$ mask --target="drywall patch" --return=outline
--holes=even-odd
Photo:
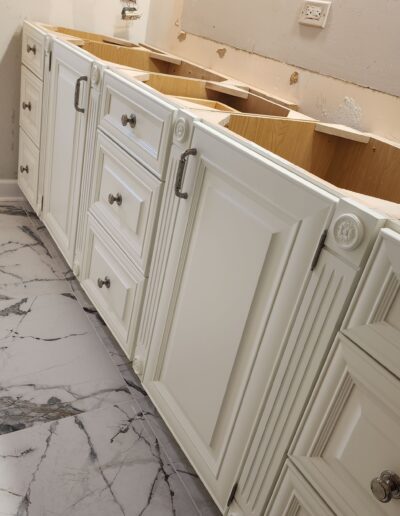
[[[219,57],[222,58],[224,57],[227,51],[228,50],[224,47],[220,48],[219,47],[216,51]]]
[[[332,114],[336,124],[338,123],[352,127],[357,129],[361,129],[362,113],[362,109],[356,102],[354,98],[346,96],[343,101],[339,106],[336,112]]]
[[[182,31],[178,34],[177,39],[180,41],[184,41],[186,39],[187,35],[187,33],[183,31]]]

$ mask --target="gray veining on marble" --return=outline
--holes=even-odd
[[[170,465],[156,438],[144,429],[141,411],[132,402],[128,402],[3,436],[0,440],[0,500],[1,514],[24,516],[44,516],[57,515],[80,516],[151,516],[195,515],[199,513],[181,483],[175,471]]]
[[[153,406],[130,363],[68,267],[45,228],[27,203],[0,203],[0,514],[8,516],[196,516],[216,516],[219,512]]]

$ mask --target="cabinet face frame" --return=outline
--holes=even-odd
[[[76,233],[78,218],[83,160],[84,158],[90,87],[90,73],[93,60],[81,52],[62,42],[54,39],[52,53],[52,65],[46,148],[47,148],[44,187],[43,219],[46,226],[69,265],[73,266]],[[78,112],[74,106],[74,93],[76,89],[76,80],[86,76],[86,81],[81,80],[80,94],[77,100],[83,112]]]
[[[272,317],[277,331],[284,332],[287,324],[277,320],[276,312],[270,311],[281,303],[293,310],[307,277],[312,257],[323,230],[329,223],[335,209],[335,199],[300,179],[285,174],[284,170],[262,159],[201,124],[197,124],[198,140],[195,132],[191,146],[199,147],[198,155],[189,162],[182,189],[189,193],[189,199],[180,201],[171,248],[175,256],[170,261],[164,285],[164,299],[161,303],[160,322],[154,336],[155,342],[163,342],[162,346],[154,345],[145,373],[144,384],[183,448],[196,464],[197,468],[220,507],[224,507],[234,480],[244,449],[244,439],[248,439],[261,392],[265,387],[265,375],[262,384],[258,382],[258,395],[243,409],[242,402],[267,321]],[[200,228],[205,215],[199,218],[197,213],[209,214],[211,209],[218,210],[220,205],[229,212],[233,205],[232,217],[238,216],[239,206],[245,207],[249,228],[235,237],[226,244],[240,247],[244,259],[252,262],[255,272],[247,271],[253,278],[250,282],[255,290],[248,294],[243,290],[242,297],[250,295],[252,300],[241,308],[246,327],[242,343],[238,344],[237,357],[233,359],[231,372],[219,370],[217,364],[224,364],[226,357],[214,355],[209,364],[227,384],[223,383],[216,396],[227,396],[226,400],[221,400],[221,407],[217,408],[218,400],[214,404],[213,420],[195,427],[185,419],[174,397],[164,386],[168,368],[179,358],[168,358],[171,324],[175,316],[176,300],[182,290],[181,278],[182,268],[192,260],[190,247],[210,232]],[[269,197],[271,188],[279,197],[283,184],[292,202],[285,200],[283,205],[274,197]],[[223,184],[222,204],[213,205],[214,191],[217,200]],[[274,263],[279,272],[270,278],[268,271]],[[310,240],[307,245],[297,245],[306,234]],[[291,289],[296,282],[296,292],[288,297],[289,281]],[[271,244],[269,232],[280,235]],[[296,194],[307,198],[307,202],[296,201]],[[277,351],[276,347],[270,357],[270,368]],[[266,248],[270,254],[265,266]],[[221,212],[219,219],[228,221]],[[205,444],[207,439],[211,439],[212,445]],[[247,173],[245,182],[240,175]],[[236,440],[237,447],[232,445],[232,439]],[[248,240],[250,248],[243,247]],[[220,261],[217,271],[223,265]],[[205,207],[203,203],[212,203]]]

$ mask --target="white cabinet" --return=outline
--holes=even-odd
[[[400,500],[393,499],[390,503],[381,503],[374,498],[370,488],[371,480],[378,477],[383,471],[390,470],[400,475],[400,445],[398,436],[400,432],[400,381],[344,336],[340,336],[323,373],[302,430],[292,452],[292,460],[317,491],[338,514],[345,516],[391,516],[398,515],[400,510]]]
[[[55,39],[52,52],[52,66],[50,99],[48,111],[47,140],[47,149],[45,173],[43,219],[48,229],[68,263],[72,265],[74,253],[80,194],[82,168],[85,146],[85,140],[90,84],[90,76],[92,60],[86,55],[71,46]]]
[[[239,464],[254,421],[259,402],[257,395],[243,406],[242,402],[267,327],[272,339],[267,343],[269,372],[277,357],[290,317],[310,270],[311,261],[323,231],[329,224],[336,203],[332,197],[203,124],[196,124],[191,146],[196,149],[198,155],[190,157],[183,184],[176,190],[186,192],[188,197],[180,201],[149,361],[144,378],[144,384],[166,421],[202,477],[221,509],[225,507],[232,487],[237,477]],[[264,375],[258,386],[260,396],[268,379]]]
[[[386,227],[381,232],[364,273],[347,318],[344,324],[343,333],[360,346],[369,354],[400,378],[400,233]]]
[[[276,491],[271,499],[264,516],[335,516],[335,514],[325,503],[291,463],[287,461],[278,482]],[[237,516],[241,516],[240,512]]]
[[[39,161],[39,150],[22,129],[20,129],[19,140],[18,180],[19,186],[29,202],[32,206],[36,206],[38,181]]]

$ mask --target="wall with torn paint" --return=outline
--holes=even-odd
[[[365,81],[367,77],[374,78],[377,71],[372,67],[364,77],[355,78],[353,83],[299,67],[300,55],[299,50],[293,44],[291,65],[278,60],[251,53],[182,31],[181,23],[184,0],[151,0],[151,4],[146,38],[149,43],[253,85],[264,89],[271,94],[297,103],[303,112],[316,118],[326,121],[346,124],[361,130],[372,132],[400,142],[400,97],[357,85]],[[344,56],[341,48],[337,53],[333,50],[329,60],[345,60],[350,69],[361,51],[357,39],[358,19],[355,15],[353,29],[348,36],[348,54]],[[392,0],[382,0],[388,20],[385,29],[380,31],[380,39],[386,41],[386,32],[391,41],[396,21],[388,7]],[[325,59],[315,38],[315,51],[321,60]],[[290,77],[297,70],[299,74],[298,82],[290,84]],[[396,68],[386,54],[383,58],[388,67]],[[397,33],[394,43],[398,55],[400,38]],[[363,0],[363,5],[367,4],[376,6],[376,2]],[[265,0],[264,4],[277,4],[276,0]],[[345,0],[348,6],[358,0]],[[241,3],[243,9],[249,8],[249,4]],[[263,35],[264,40],[269,38],[267,30]],[[249,36],[251,32],[243,27],[243,31]],[[333,27],[328,26],[324,35]],[[218,52],[223,47],[227,52]],[[394,87],[399,88],[400,80]],[[398,66],[395,73],[400,73]],[[350,7],[348,12],[354,14]],[[232,16],[228,13],[227,20]]]
[[[79,29],[109,34],[134,40],[143,40],[145,36],[146,23],[149,0],[137,0],[138,10],[144,13],[143,19],[133,22],[123,22],[120,15],[122,5],[120,0],[21,0],[17,2],[13,0],[3,0],[1,4],[0,29],[0,135],[0,179],[12,179],[16,177],[18,144],[19,90],[21,58],[21,27],[24,19],[34,20],[73,27]]]

